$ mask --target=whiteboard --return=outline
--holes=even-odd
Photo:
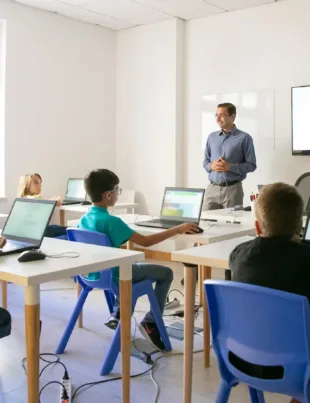
[[[229,102],[235,105],[237,109],[237,117],[235,123],[239,129],[246,132],[252,136],[256,151],[274,151],[275,147],[275,112],[274,110],[275,90],[257,90],[253,91],[204,95],[202,98],[202,123],[201,144],[204,151],[208,137],[211,132],[219,130],[215,117],[217,105],[225,102]]]

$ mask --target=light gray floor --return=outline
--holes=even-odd
[[[70,341],[66,352],[61,358],[68,368],[73,383],[75,387],[87,382],[97,381],[103,379],[98,375],[103,358],[111,340],[112,332],[103,325],[104,321],[108,314],[103,292],[95,291],[90,296],[84,311],[84,329],[76,329]],[[13,330],[11,336],[0,341],[0,403],[18,403],[27,401],[26,386],[26,378],[20,363],[25,354],[24,331],[23,289],[14,285],[8,285],[8,304],[13,320]],[[43,325],[41,340],[41,352],[54,352],[57,343],[63,331],[76,300],[75,286],[71,280],[67,280],[42,285],[41,314]],[[183,360],[182,356],[164,358],[158,361],[155,377],[160,386],[161,392],[158,402],[182,402],[182,370]],[[201,353],[196,353],[194,359],[193,402],[214,403],[219,380],[216,358],[212,357],[212,367],[208,369],[203,369],[203,357]],[[80,394],[73,402],[78,403],[83,403],[87,402],[100,403],[105,401],[122,402],[121,384],[119,380],[93,387]],[[133,379],[131,392],[132,402],[137,403],[154,402],[155,388],[148,374],[139,378]],[[42,394],[41,403],[54,403],[59,401],[59,387],[51,384]],[[41,385],[52,380],[60,380],[63,374],[62,368],[58,365],[47,369],[41,379]],[[244,386],[240,386],[233,391],[230,403],[244,403],[249,402],[247,391]],[[173,287],[183,291],[180,282],[182,275],[182,267],[178,265],[173,265],[175,276]],[[133,357],[132,362],[132,373],[137,373],[147,369],[147,365]],[[136,310],[135,317],[139,320],[147,308],[147,302],[141,299]],[[267,395],[266,400],[269,403],[289,402],[289,398],[281,396]],[[201,336],[195,336],[195,347],[199,350],[202,346],[202,340]],[[182,343],[172,340],[175,351],[182,352]],[[120,374],[120,362],[118,361],[114,371],[116,376]],[[182,299],[181,295],[176,293],[172,295]],[[196,325],[202,324],[199,317]]]

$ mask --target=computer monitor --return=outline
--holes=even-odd
[[[86,196],[86,192],[84,186],[84,179],[80,178],[69,178],[67,184],[67,188],[65,197],[64,201],[70,201],[70,200],[79,202],[83,202],[85,200]]]
[[[178,221],[182,220],[183,221],[199,223],[205,190],[204,189],[184,188],[179,188],[167,187],[165,190],[160,216],[161,219],[166,219]]]
[[[258,189],[258,193],[259,192],[263,189],[264,185],[257,185]]]
[[[44,236],[45,231],[53,213],[57,201],[47,200],[30,199],[22,198],[17,198],[15,200],[2,232],[3,236],[10,240],[16,240],[40,245]]]

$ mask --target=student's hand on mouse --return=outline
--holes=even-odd
[[[197,224],[193,223],[185,223],[178,226],[177,227],[178,233],[181,234],[187,233],[191,234],[195,234],[199,232],[199,229]]]
[[[6,244],[7,241],[5,237],[1,236],[0,237],[0,248],[3,248]]]

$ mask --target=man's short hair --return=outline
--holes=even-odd
[[[260,225],[263,235],[270,237],[271,236],[276,236],[290,237],[298,234],[301,229],[302,223],[302,217],[304,209],[304,204],[301,196],[296,187],[288,185],[284,183],[274,183],[263,187],[255,203],[255,211],[257,220]]]
[[[228,112],[229,116],[236,115],[237,111],[236,110],[236,106],[231,103],[222,103],[218,105],[217,108],[226,108],[227,110],[227,114]]]
[[[111,171],[107,169],[98,169],[92,171],[85,177],[84,182],[85,189],[90,197],[92,202],[97,203],[102,202],[102,196],[105,192],[114,190],[115,186],[119,184],[119,179],[116,174]]]

